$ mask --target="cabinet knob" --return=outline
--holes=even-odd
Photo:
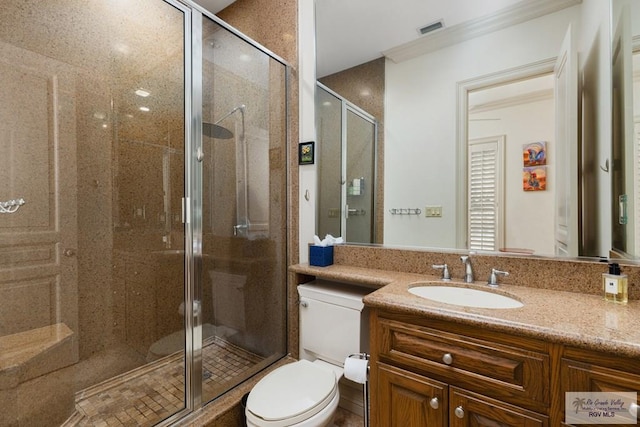
[[[455,408],[454,413],[456,417],[461,419],[464,418],[465,412],[462,406],[459,406]]]
[[[442,359],[445,364],[450,365],[453,363],[453,358],[452,354],[448,353],[447,353],[443,355]]]
[[[430,406],[434,409],[438,409],[439,407],[439,401],[437,397],[433,397],[430,401]]]

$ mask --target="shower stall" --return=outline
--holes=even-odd
[[[168,425],[195,411],[286,354],[287,65],[282,60],[188,0],[0,1],[0,257],[0,427],[100,425]]]
[[[317,228],[319,236],[331,235],[344,237],[346,241],[354,243],[375,243],[377,226],[376,209],[376,168],[378,123],[375,118],[328,87],[317,81],[316,94],[316,125],[319,150],[318,175],[319,179]]]

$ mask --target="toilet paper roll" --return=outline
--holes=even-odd
[[[346,357],[344,364],[344,376],[348,379],[360,384],[365,384],[367,379],[368,360],[352,357]]]

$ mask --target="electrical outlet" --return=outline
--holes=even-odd
[[[425,208],[425,217],[442,217],[442,206],[428,206],[426,207]]]

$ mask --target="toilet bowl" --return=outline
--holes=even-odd
[[[331,424],[340,401],[339,381],[343,373],[342,363],[350,353],[366,351],[361,326],[361,319],[364,306],[362,299],[370,290],[346,285],[317,280],[297,287],[300,298],[300,348],[301,360],[279,367],[268,374],[257,383],[248,395],[245,412],[248,427],[324,427]]]
[[[252,390],[248,397],[246,414],[247,426],[254,427],[282,427],[286,426],[305,427],[323,427],[330,424],[337,409],[340,397],[338,385],[338,378],[334,370],[317,362],[311,362],[303,359],[276,369],[263,378]]]

